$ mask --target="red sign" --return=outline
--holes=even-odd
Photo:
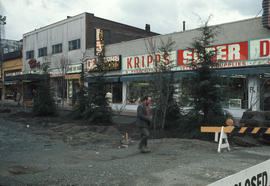
[[[248,41],[244,41],[246,42],[233,43],[229,44],[217,45],[216,46],[206,47],[205,50],[210,52],[214,52],[214,56],[213,61],[217,63],[222,62],[231,62],[248,60]],[[177,55],[177,66],[190,65],[195,62],[196,63],[198,56],[194,49],[187,49],[185,50],[178,50]]]
[[[28,62],[31,69],[36,67],[40,67],[40,62],[37,62],[36,59],[33,58],[28,61]]]
[[[103,34],[103,30],[98,28],[97,27],[95,31],[96,35],[96,44],[95,51],[95,55],[100,56],[98,55],[104,56],[104,43]]]

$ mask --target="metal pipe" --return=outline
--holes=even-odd
[[[2,85],[2,89],[4,88],[4,84],[3,71],[3,53],[2,42],[2,38],[1,25],[5,25],[6,23],[6,16],[4,16],[0,15],[0,50],[1,56],[0,54],[1,69],[1,73]],[[1,100],[3,95],[1,93],[1,98],[0,98]]]

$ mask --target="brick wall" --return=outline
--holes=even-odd
[[[149,36],[159,35],[156,33],[150,32],[145,30],[119,23],[96,17],[92,14],[87,13],[86,16],[86,48],[91,48],[95,46],[95,40],[94,29],[96,28],[100,28],[104,30],[104,40],[106,46],[106,44],[110,44],[117,43],[123,41],[127,41],[145,37],[151,37]]]

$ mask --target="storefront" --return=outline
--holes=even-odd
[[[51,87],[54,91],[54,94],[53,94],[56,104],[60,104],[62,101],[63,99],[64,103],[65,103],[67,99],[67,80],[65,78],[65,74],[59,69],[51,69],[49,70],[50,76],[50,81]]]
[[[67,83],[67,102],[69,105],[73,105],[75,102],[77,95],[78,90],[79,92],[80,82],[80,74],[82,70],[82,64],[72,64],[74,65],[69,65],[67,69],[66,76],[65,74],[65,79]]]
[[[5,100],[12,100],[16,101],[16,98],[17,92],[22,92],[22,85],[20,81],[14,80],[10,80],[10,78],[8,77],[14,76],[21,73],[21,71],[20,69],[18,70],[4,71],[4,95],[3,95]]]
[[[7,100],[16,100],[16,96],[17,92],[22,92],[22,84],[18,81],[14,79],[10,79],[11,76],[14,76],[22,73],[22,52],[20,51],[16,51],[12,52],[4,54],[3,59],[3,63],[2,76],[3,74],[2,83],[1,95],[2,99]]]
[[[190,60],[196,61],[197,55],[194,51],[190,49],[195,38],[200,35],[200,29],[195,29],[158,36],[110,45],[105,46],[106,56],[110,56],[121,55],[121,69],[113,72],[106,73],[104,78],[110,84],[113,100],[112,108],[116,110],[120,108],[130,112],[136,112],[137,106],[142,96],[146,94],[149,95],[153,94],[152,83],[158,83],[155,76],[159,74],[158,64],[168,65],[168,77],[172,76],[174,81],[173,85],[177,91],[174,96],[183,107],[190,107],[192,99],[186,85],[188,83],[192,85],[188,77],[192,76],[194,72],[191,67]],[[262,26],[262,17],[250,19],[219,25],[219,31],[212,46],[207,46],[206,50],[215,52],[215,58],[216,66],[212,69],[224,79],[220,85],[224,93],[223,107],[227,110],[234,116],[240,118],[243,112],[248,109],[255,110],[270,110],[270,30]],[[175,42],[169,55],[164,55],[158,52],[151,52],[149,46],[154,43],[157,47],[163,43],[170,40]],[[96,81],[92,77],[92,72],[89,70],[87,82],[90,84]],[[94,49],[88,49],[89,56],[94,56]],[[89,69],[93,65],[95,63],[91,63]]]
[[[224,98],[223,107],[238,116],[246,109],[257,110],[269,110],[270,98],[270,81],[269,77],[270,69],[270,57],[269,50],[270,38],[263,38],[254,40],[218,45],[207,47],[208,50],[216,51],[216,65],[213,70],[222,76],[224,80],[222,84],[218,85],[223,89],[225,97]],[[153,80],[153,74],[158,72],[157,67],[154,62],[155,57],[157,63],[161,62],[158,56],[151,54],[144,54],[146,55],[129,56],[123,57],[122,74],[121,80],[124,82],[123,88],[125,96],[124,98],[126,103],[129,108],[133,108],[130,105],[138,104],[142,95],[149,94],[151,95],[151,77]],[[191,84],[186,77],[193,73],[190,61],[196,59],[196,55],[191,49],[182,49],[184,50],[171,51],[169,59],[163,61],[173,63],[171,70],[175,81],[175,87],[178,87],[177,95],[175,97],[179,98],[179,101],[183,107],[189,106],[192,100],[185,85],[187,83]]]
[[[16,82],[16,91],[20,91],[22,98],[21,96],[22,101],[31,100],[33,99],[33,90],[37,90],[37,88],[41,81],[42,81],[47,78],[49,78],[48,75],[49,74],[33,73],[27,73],[25,74],[21,72],[19,73],[10,74],[10,75],[6,77],[6,81],[4,82]],[[15,89],[11,89],[14,91]],[[15,85],[13,85],[14,86],[15,88]]]
[[[122,104],[123,97],[122,92],[123,94],[123,84],[120,80],[121,74],[121,69],[122,59],[120,55],[116,55],[118,56],[112,56],[104,57],[104,61],[102,69],[103,70],[102,74],[103,74],[101,78],[97,72],[98,70],[99,72],[97,65],[96,66],[97,60],[97,58],[95,58],[87,60],[87,61],[85,65],[86,69],[86,75],[85,82],[87,82],[87,86],[92,86],[99,81],[103,81],[105,85],[106,91],[108,93],[112,94],[112,103],[115,104]]]

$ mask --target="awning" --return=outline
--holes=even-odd
[[[48,78],[48,74],[20,74],[22,75],[10,76],[6,77],[5,80],[5,81],[9,81],[22,80],[33,80],[31,81],[42,80]]]
[[[216,70],[217,73],[221,75],[252,75],[259,74],[270,73],[270,67],[262,66],[260,67],[254,67],[244,68],[224,69]]]
[[[96,82],[101,80],[106,82],[111,83],[120,82],[120,76],[106,76],[102,77],[87,77],[85,78],[85,82],[92,83],[96,83]]]
[[[214,70],[217,74],[222,75],[229,75],[227,76],[234,75],[250,75],[261,74],[270,73],[270,67],[262,66],[261,67],[257,67],[239,68],[233,68],[235,69],[230,68],[222,69],[218,69]],[[191,76],[195,74],[195,72],[193,71],[182,71],[184,72],[179,71],[174,73],[174,78],[178,78]]]
[[[162,74],[160,73],[154,73],[140,74],[126,75],[121,77],[120,80],[124,82],[131,81],[153,81],[158,79],[162,76],[169,79],[169,78],[178,79],[180,77],[185,77],[190,76],[195,73],[193,72],[176,72],[172,71],[172,72]]]
[[[164,77],[169,79],[171,76],[172,75],[174,79],[174,72],[170,72],[170,73],[163,74],[159,73],[152,73],[140,74],[130,75],[126,75],[121,77],[120,80],[124,82],[131,81],[153,81],[158,79],[162,76],[159,75],[165,76]]]

